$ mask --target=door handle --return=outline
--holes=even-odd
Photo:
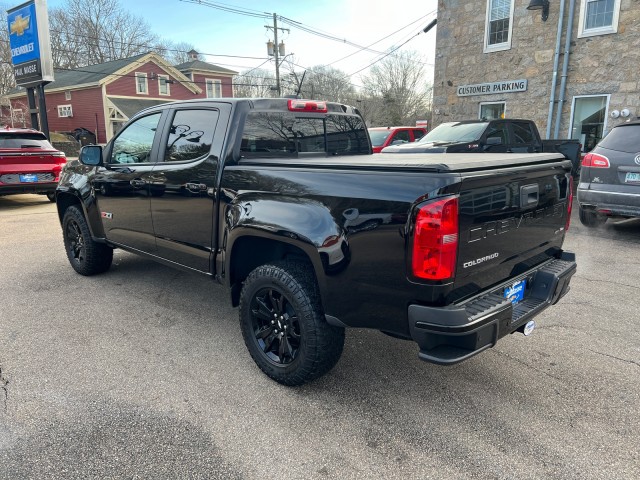
[[[139,179],[133,179],[129,181],[131,185],[138,188],[143,187],[146,185],[146,181]]]
[[[185,184],[185,188],[193,193],[199,193],[207,189],[207,185],[206,184],[190,182]]]
[[[531,208],[537,206],[539,201],[539,188],[538,184],[530,184],[532,185],[520,186],[520,208],[524,209],[527,208]]]

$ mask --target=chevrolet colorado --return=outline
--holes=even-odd
[[[135,116],[106,146],[83,146],[79,160],[66,164],[57,191],[57,206],[66,252],[72,267],[83,276],[108,271],[116,247],[186,270],[199,272],[229,287],[232,305],[239,306],[240,326],[246,346],[261,371],[284,385],[299,385],[327,373],[337,362],[343,349],[345,327],[366,327],[418,343],[420,359],[444,365],[459,362],[495,345],[499,339],[518,330],[528,334],[534,325],[532,319],[567,293],[576,265],[574,255],[561,249],[569,223],[572,200],[571,164],[560,154],[412,155],[374,155],[363,119],[355,108],[335,103],[287,99],[219,99],[176,102],[146,109]]]

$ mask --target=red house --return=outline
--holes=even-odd
[[[128,58],[80,68],[75,70],[55,70],[55,81],[45,86],[45,93],[49,128],[51,132],[68,132],[78,128],[84,128],[94,133],[98,143],[106,143],[132,115],[147,107],[176,100],[233,96],[232,78],[237,72],[195,59],[196,52],[191,52],[193,60],[173,67],[156,53],[151,52]],[[10,102],[11,119],[29,118],[26,90],[18,88],[5,96]]]

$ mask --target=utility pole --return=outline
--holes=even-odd
[[[273,13],[273,26],[265,25],[265,28],[273,29],[274,33],[274,40],[273,53],[275,62],[276,82],[276,86],[277,96],[280,97],[281,95],[280,81],[279,68],[279,54],[285,56],[284,43],[278,45],[278,30],[289,32],[291,30],[284,28],[279,28],[277,25],[277,17],[276,13]],[[272,52],[268,52],[270,56]]]

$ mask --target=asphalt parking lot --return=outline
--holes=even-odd
[[[113,267],[106,274],[89,278],[77,275],[67,263],[55,206],[39,195],[0,196],[0,479],[90,478],[359,479],[635,479],[640,478],[640,341],[639,306],[640,220],[609,222],[595,231],[581,226],[575,214],[564,246],[578,255],[578,273],[573,277],[571,293],[536,319],[539,326],[529,338],[519,334],[503,339],[496,347],[462,364],[446,368],[420,362],[415,345],[368,330],[349,330],[342,359],[330,374],[302,388],[285,388],[260,373],[245,349],[234,308],[230,308],[226,289],[202,277],[177,271],[117,250]]]

